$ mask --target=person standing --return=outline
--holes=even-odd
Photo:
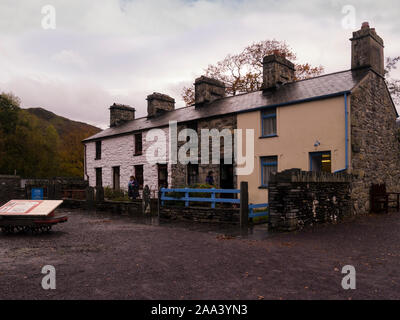
[[[134,183],[135,179],[134,176],[130,176],[130,179],[128,183],[128,196],[131,200],[133,198],[134,188]]]
[[[206,179],[206,184],[213,185],[214,185],[213,171],[209,171],[207,176]]]

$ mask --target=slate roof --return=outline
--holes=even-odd
[[[369,68],[355,70],[349,70],[328,74],[316,77],[310,79],[302,80],[286,84],[272,91],[263,92],[262,90],[250,93],[241,94],[220,99],[200,107],[191,106],[174,110],[153,118],[144,117],[133,120],[119,126],[106,129],[82,141],[84,142],[115,136],[152,128],[167,126],[170,121],[185,122],[198,119],[223,115],[228,114],[252,111],[262,107],[292,104],[306,100],[315,100],[350,92],[364,77],[368,73]]]

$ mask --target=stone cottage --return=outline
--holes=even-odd
[[[202,76],[195,81],[195,105],[175,110],[172,97],[156,93],[148,96],[148,117],[135,119],[135,110],[128,106],[116,105],[110,106],[110,128],[83,141],[85,145],[85,176],[91,185],[109,185],[115,188],[126,186],[130,175],[134,174],[142,181],[155,189],[164,186],[183,186],[204,181],[208,171],[213,170],[218,188],[236,188],[241,181],[248,181],[250,203],[268,203],[268,181],[271,173],[292,168],[297,168],[308,171],[347,172],[353,174],[352,195],[355,212],[367,212],[369,207],[369,189],[372,183],[385,183],[390,191],[400,191],[400,145],[396,131],[396,121],[397,113],[384,79],[384,68],[383,41],[367,23],[363,23],[362,28],[352,34],[351,69],[299,81],[294,80],[294,65],[285,58],[274,55],[265,57],[263,72],[264,78],[262,90],[226,98],[223,82]],[[188,128],[199,132],[205,128],[254,130],[254,170],[248,175],[235,175],[236,164],[234,158],[231,163],[209,164],[194,163],[182,164],[164,163],[148,164],[143,156],[148,146],[144,137],[151,128],[160,128],[168,135],[170,121],[177,121],[179,129]],[[225,143],[221,143],[221,158]]]

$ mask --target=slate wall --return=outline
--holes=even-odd
[[[334,223],[339,221],[345,217],[351,215],[352,202],[351,199],[351,175],[345,174],[318,173],[302,171],[299,169],[289,169],[276,174],[271,177],[269,185],[269,204],[270,208],[269,221],[269,225],[273,229],[289,231],[317,223]]]

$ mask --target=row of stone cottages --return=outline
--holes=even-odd
[[[369,188],[372,183],[386,183],[387,188],[397,192],[400,176],[400,146],[396,133],[396,121],[397,113],[384,79],[384,66],[383,41],[366,22],[351,38],[351,69],[294,82],[294,64],[279,56],[268,56],[264,58],[262,90],[250,93],[226,97],[223,83],[203,76],[195,80],[195,104],[186,108],[174,109],[175,100],[164,94],[154,93],[148,96],[148,116],[135,119],[135,109],[128,106],[115,104],[110,107],[110,128],[84,140],[85,150],[85,176],[91,186],[99,185],[126,188],[130,175],[135,175],[142,185],[148,185],[154,189],[164,186],[179,187],[197,182],[204,183],[208,171],[213,170],[217,188],[237,188],[241,181],[249,181],[249,201],[253,203],[267,203],[268,193],[268,180],[270,173],[291,168],[299,168],[303,170],[332,172],[345,171],[354,175],[352,190],[355,211],[366,212],[369,206]],[[146,162],[145,151],[148,146],[144,138],[149,129],[160,128],[168,134],[168,124],[173,120],[178,122],[178,127],[195,129],[199,133],[202,128],[231,129],[254,129],[254,169],[249,175],[235,175],[235,163],[207,164],[175,164],[167,163],[150,164]]]

